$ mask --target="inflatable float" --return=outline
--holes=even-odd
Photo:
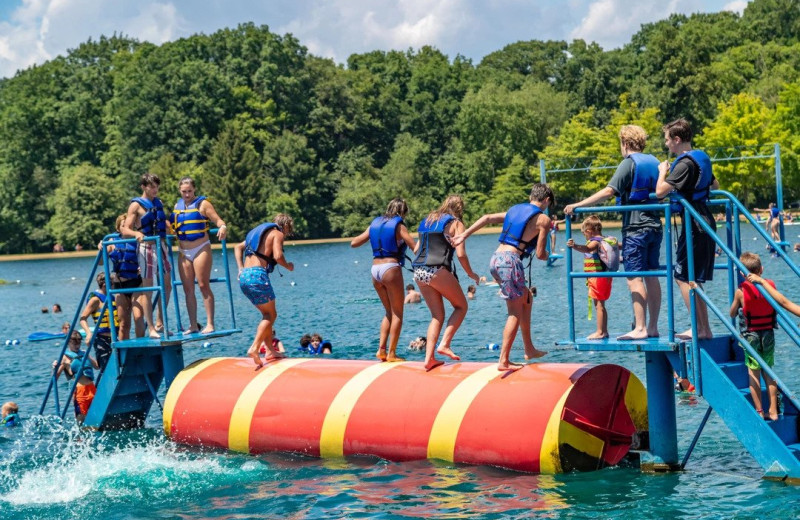
[[[648,430],[646,392],[638,377],[618,365],[552,364],[531,364],[515,372],[500,372],[495,364],[461,362],[445,365],[427,373],[420,362],[383,363],[359,360],[284,358],[256,370],[250,358],[213,358],[195,362],[178,374],[167,393],[163,411],[165,434],[176,442],[214,447],[254,454],[277,451],[295,452],[318,457],[340,457],[358,454],[372,455],[395,461],[438,459],[459,463],[497,466],[525,472],[548,473],[598,469],[619,463],[631,448],[645,448]]]

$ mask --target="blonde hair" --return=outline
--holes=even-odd
[[[594,234],[598,235],[602,234],[602,222],[596,215],[591,215],[584,219],[581,225],[581,231],[583,232],[588,230],[593,232]]]
[[[396,216],[404,217],[408,212],[408,208],[407,204],[405,200],[401,198],[393,198],[390,202],[384,215],[387,218],[392,218]]]
[[[463,214],[464,205],[462,197],[459,195],[449,195],[438,209],[428,215],[426,222],[430,224],[439,220],[443,215],[447,214],[451,215],[460,220]]]
[[[278,213],[272,221],[280,227],[285,235],[291,234],[293,230],[293,221],[292,217],[287,214],[283,213]]]
[[[619,135],[620,143],[629,150],[635,152],[641,152],[645,148],[648,135],[644,129],[637,125],[624,125],[620,128]]]
[[[122,224],[124,223],[127,217],[127,215],[126,214],[122,214],[117,217],[115,224],[115,229],[120,233]]]
[[[762,266],[760,258],[758,254],[750,252],[743,252],[739,259],[744,265],[750,273],[759,274],[763,271]]]

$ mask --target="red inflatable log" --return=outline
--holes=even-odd
[[[252,453],[286,451],[324,457],[339,457],[355,454],[369,454],[396,461],[436,458],[452,462],[491,465],[522,471],[550,473],[596,469],[618,463],[647,428],[646,392],[638,378],[626,369],[617,365],[531,364],[513,373],[499,372],[494,363],[453,363],[426,372],[420,362],[383,363],[357,360],[283,358],[256,371],[250,358],[217,358],[198,361],[182,371],[173,382],[166,396],[163,415],[166,434],[176,442],[217,447]]]

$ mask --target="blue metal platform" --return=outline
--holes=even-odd
[[[148,338],[144,337],[112,342],[112,347],[117,348],[141,348],[160,347],[186,343],[195,342],[206,341],[210,339],[228,336],[237,333],[241,333],[242,329],[224,329],[205,334],[196,333],[188,334],[171,332],[168,336],[157,339]]]
[[[615,338],[609,338],[592,340],[586,339],[577,339],[574,341],[558,341],[555,345],[562,346],[570,346],[579,351],[610,351],[633,352],[677,352],[681,346],[685,346],[687,342],[678,340],[670,341],[666,338],[659,337],[633,340],[619,340]]]

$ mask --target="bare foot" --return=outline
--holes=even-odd
[[[544,351],[540,350],[534,348],[532,353],[528,354],[527,352],[524,357],[527,360],[535,359],[540,358],[546,355],[548,351]]]
[[[656,338],[660,337],[660,335],[657,329],[657,328],[653,330],[648,329],[647,332],[647,337],[650,338]]]
[[[250,348],[248,351],[247,355],[253,359],[256,365],[260,368],[263,364],[263,363],[257,350],[258,349]]]
[[[210,325],[208,325],[199,332],[202,334],[207,334],[215,332],[215,330],[214,326]]]
[[[774,411],[770,410],[768,416],[770,421],[776,421],[779,419],[779,415],[777,410]]]
[[[276,352],[271,352],[271,353],[264,357],[264,363],[268,363],[281,359],[282,359],[286,356],[282,353]]]
[[[460,357],[453,352],[449,347],[440,347],[436,349],[436,352],[443,355],[448,357],[453,360],[457,360],[456,361],[460,360]]]
[[[401,362],[405,361],[405,358],[400,357],[395,354],[390,353],[386,358],[385,361],[390,362]]]
[[[376,353],[376,358],[381,361],[383,362],[387,360],[386,348],[379,348],[377,352]]]
[[[604,339],[609,337],[608,333],[604,333],[595,331],[597,332],[595,332],[586,337],[586,339],[591,340],[600,339]]]
[[[511,362],[506,363],[508,364],[498,364],[498,370],[501,371],[515,371],[520,369],[524,367],[524,365],[522,364]]]
[[[634,330],[632,331],[617,337],[617,340],[624,341],[631,340],[646,339],[648,336],[646,330]]]
[[[154,329],[151,329],[149,332],[148,337],[151,339],[160,339],[161,337],[159,333],[159,332]]]
[[[426,372],[428,372],[437,367],[444,365],[444,361],[436,359],[434,359],[427,363],[425,364],[425,368]]]
[[[764,419],[764,417],[763,410],[759,409],[756,409],[756,412],[760,418]]]

